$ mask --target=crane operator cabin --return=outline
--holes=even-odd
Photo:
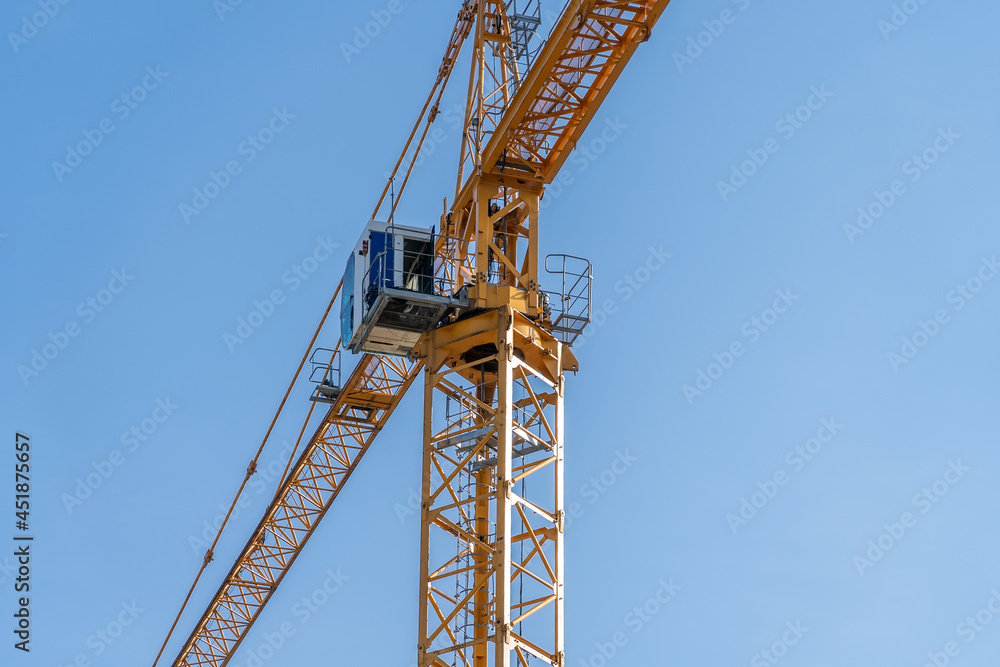
[[[356,353],[360,352],[408,356],[421,334],[435,327],[450,309],[468,305],[464,293],[455,295],[449,281],[442,278],[435,279],[435,234],[433,228],[410,227],[372,220],[366,227],[347,262],[344,276],[341,306],[341,333],[345,347]]]

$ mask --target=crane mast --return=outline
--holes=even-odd
[[[640,42],[645,41],[667,2],[570,2],[529,71],[518,71],[510,18],[503,3],[480,2],[457,196],[451,210],[443,216],[438,252],[442,267],[459,287],[469,283],[469,296],[478,313],[427,333],[413,356],[425,364],[425,413],[422,500],[419,667],[503,667],[539,664],[564,665],[564,372],[577,370],[577,360],[558,334],[577,335],[586,322],[551,318],[541,286],[538,248],[539,202],[545,185],[553,179]]]
[[[324,395],[330,406],[281,483],[271,504],[172,665],[176,667],[225,666],[409,387],[422,375],[424,388],[418,667],[564,665],[564,374],[579,368],[569,345],[590,319],[573,308],[589,295],[589,266],[574,274],[561,257],[554,273],[571,288],[552,293],[542,291],[538,241],[540,200],[640,43],[646,40],[669,0],[570,0],[543,46],[532,51],[526,30],[538,25],[537,14],[519,13],[511,0],[464,0],[432,91],[393,171],[395,176],[407,153],[416,154],[437,114],[438,105],[465,42],[472,40],[471,65],[455,199],[442,216],[433,245],[435,282],[462,296],[466,307],[452,311],[443,323],[423,333],[407,358],[366,353],[343,385]],[[414,164],[411,160],[398,194],[404,191]],[[377,217],[389,190],[388,183],[374,211]],[[400,200],[393,199],[389,220]],[[584,285],[586,296],[572,290]]]

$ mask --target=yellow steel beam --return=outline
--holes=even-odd
[[[615,1],[611,0],[571,0],[554,29],[545,46],[483,150],[481,161],[483,172],[500,173],[507,169],[519,167],[545,183],[551,182],[567,158],[640,43],[646,40],[670,0]]]

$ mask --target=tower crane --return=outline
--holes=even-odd
[[[538,1],[463,0],[437,77],[327,309],[236,495],[238,500],[277,421],[311,361],[315,387],[297,445],[272,501],[173,662],[174,667],[225,666],[407,391],[421,377],[424,395],[418,643],[418,667],[564,665],[564,377],[579,368],[571,346],[589,321],[591,268],[585,260],[559,254],[539,260],[539,202],[638,47],[646,39],[670,0],[569,0],[543,45],[533,35],[541,21]],[[472,53],[455,196],[436,225],[426,229],[395,224],[395,213],[424,140],[439,113],[440,102],[467,41]],[[326,324],[339,299],[340,341],[331,348],[315,347],[320,338],[333,337]],[[361,356],[346,379],[340,374],[340,361],[347,350]],[[190,591],[155,661],[159,661],[191,597]],[[192,592],[214,557],[217,536],[192,587]],[[543,267],[558,289],[542,290]]]

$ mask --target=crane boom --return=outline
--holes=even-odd
[[[276,496],[173,664],[177,667],[209,666],[220,667],[227,663],[337,496],[419,372],[422,365],[397,358],[365,355],[342,388],[340,395],[307,445],[291,473],[280,487]]]
[[[444,258],[449,278],[457,285],[478,284],[482,287],[471,296],[479,308],[499,307],[507,303],[509,291],[488,288],[491,262],[500,261],[503,285],[523,292],[517,297],[517,307],[533,318],[540,314],[540,281],[537,247],[538,202],[545,186],[554,179],[640,44],[647,40],[670,0],[570,0],[532,67],[522,78],[505,70],[502,46],[510,43],[510,36],[489,31],[490,16],[481,5],[477,39],[479,60],[470,86],[460,174],[468,171],[466,154],[474,153],[473,168],[441,222],[442,237],[438,251]],[[512,92],[503,114],[493,119],[482,100],[499,96],[496,86]],[[486,56],[492,51],[495,55],[492,61]]]
[[[475,109],[479,97],[497,96],[495,90],[488,94],[489,89],[510,83],[512,74],[517,78],[516,89],[499,119],[491,118],[485,107],[479,115],[471,113],[467,116],[466,143],[473,143],[472,152],[479,154],[479,171],[471,173],[454,204],[460,209],[468,200],[472,184],[478,175],[508,173],[535,178],[547,184],[554,178],[640,44],[648,39],[653,28],[670,0],[570,0],[530,70],[522,78],[484,60],[480,67],[485,84],[471,87],[468,108]],[[485,43],[504,42],[502,34],[491,40],[488,30],[483,36]],[[464,164],[460,164],[460,174],[464,172]]]
[[[627,2],[608,0],[572,0],[561,16],[544,48],[483,151],[482,163],[487,171],[502,171],[513,168],[526,168],[545,183],[551,183],[640,43],[647,40],[654,25],[667,6],[669,0],[642,0]]]

